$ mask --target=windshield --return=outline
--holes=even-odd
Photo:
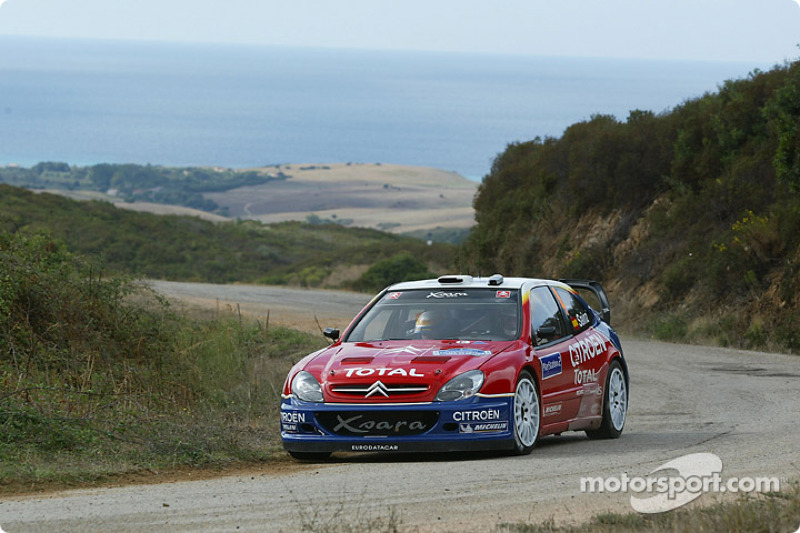
[[[510,341],[520,337],[519,290],[468,289],[428,290],[430,289],[386,293],[361,319],[346,338],[345,342],[368,342],[384,340],[409,340],[416,339]]]

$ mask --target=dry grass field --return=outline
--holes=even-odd
[[[268,223],[293,220],[306,221],[311,216],[338,222],[344,225],[373,228],[395,233],[444,229],[466,229],[474,224],[473,198],[479,185],[455,173],[431,168],[384,164],[339,163],[335,164],[294,164],[257,169],[269,173],[282,172],[292,178],[273,181],[263,185],[243,187],[223,192],[204,194],[207,198],[226,208],[231,218],[252,219]],[[225,217],[189,208],[142,202],[127,202],[98,192],[49,190],[50,192],[81,200],[102,200],[114,203],[117,207],[160,214],[172,214],[196,216],[206,219],[220,221]]]
[[[340,164],[297,164],[280,166],[280,171],[293,177],[284,181],[275,181],[259,186],[244,187],[222,193],[212,193],[204,196],[229,209],[231,217],[254,219],[269,223],[290,220],[305,220],[311,215],[354,226],[375,228],[398,233],[439,228],[469,228],[475,223],[472,203],[478,184],[455,173],[431,168],[383,164]],[[279,170],[271,167],[259,170],[269,172]]]

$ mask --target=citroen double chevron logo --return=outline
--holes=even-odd
[[[378,393],[382,394],[385,397],[389,397],[388,389],[379,379],[369,387],[366,392],[365,397],[366,398]]]

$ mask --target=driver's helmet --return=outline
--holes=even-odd
[[[417,318],[414,331],[415,335],[424,338],[435,338],[440,335],[446,318],[445,312],[438,310],[422,312]]]

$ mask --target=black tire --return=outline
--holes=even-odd
[[[612,439],[619,438],[622,433],[627,416],[628,402],[628,386],[623,369],[618,360],[613,360],[609,366],[605,387],[603,402],[603,416],[600,428],[595,430],[586,430],[587,436],[592,439]]]
[[[319,462],[327,460],[330,456],[332,452],[312,452],[292,451],[287,452],[295,459],[308,462]]]
[[[541,405],[536,384],[530,373],[525,370],[520,373],[515,391],[512,412],[514,429],[513,427],[515,446],[512,452],[517,455],[523,455],[530,454],[536,444],[541,424]]]

